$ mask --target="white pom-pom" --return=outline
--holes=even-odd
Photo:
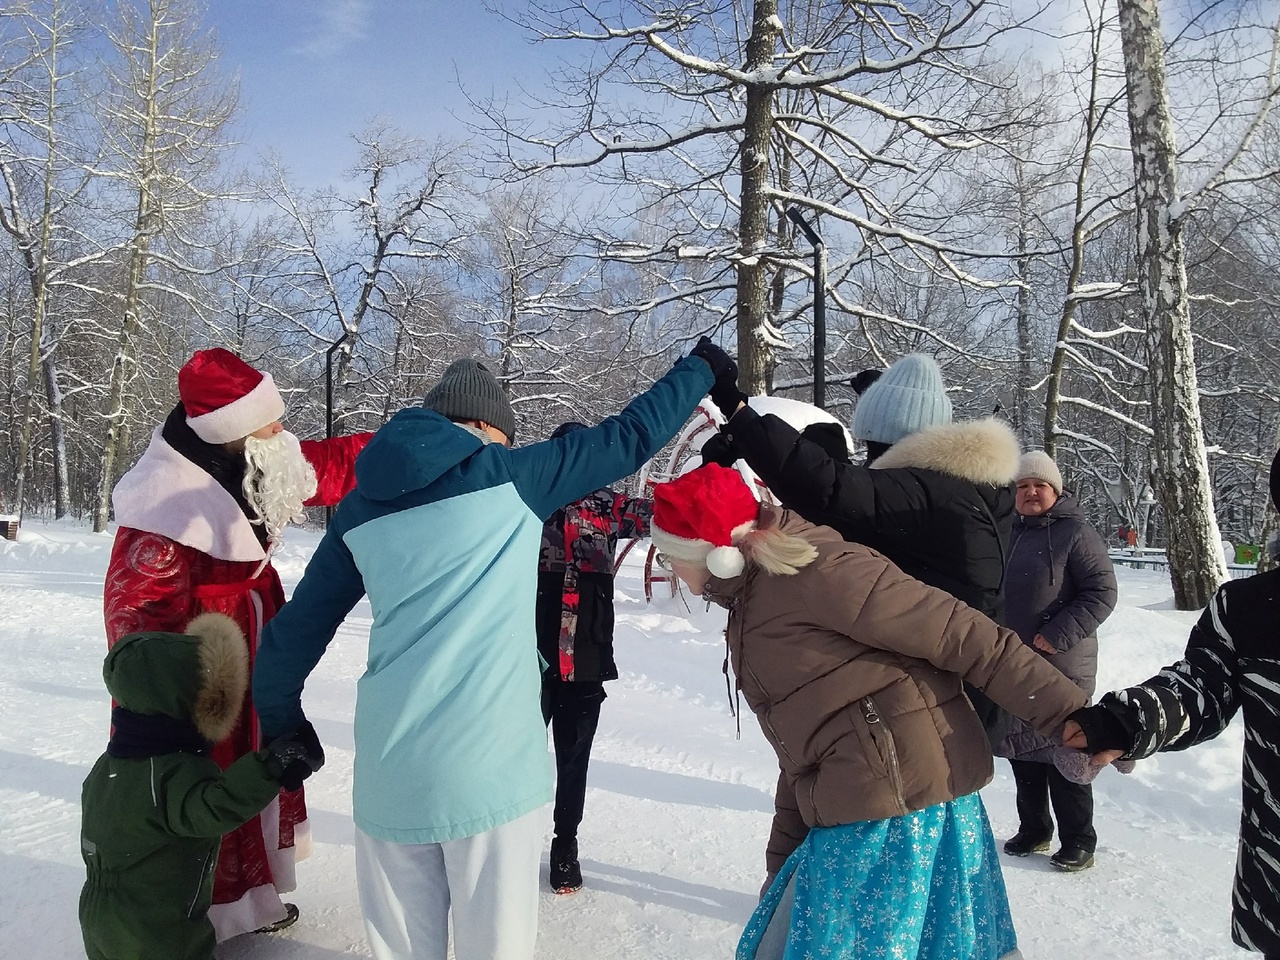
[[[737,547],[729,546],[721,546],[711,550],[706,558],[706,564],[709,571],[715,576],[721,579],[731,579],[742,573],[745,563],[743,555]]]

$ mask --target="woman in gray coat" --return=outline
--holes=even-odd
[[[1006,623],[1090,697],[1097,681],[1097,628],[1114,609],[1117,598],[1116,578],[1103,539],[1087,521],[1076,498],[1064,490],[1061,474],[1053,460],[1043,451],[1031,451],[1021,458],[1018,472],[1015,521],[1006,574]],[[1005,853],[1021,857],[1048,851],[1054,830],[1050,802],[1056,815],[1060,848],[1049,860],[1054,867],[1071,873],[1093,866],[1097,838],[1093,825],[1092,785],[1069,780],[1054,766],[1054,753],[1062,748],[1017,719],[997,752],[1010,759],[1016,783],[1019,831],[1003,845]]]

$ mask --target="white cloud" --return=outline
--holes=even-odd
[[[334,55],[349,43],[363,39],[366,35],[375,0],[320,0],[313,5],[319,8],[313,35],[298,48],[299,52],[307,56],[317,57]]]

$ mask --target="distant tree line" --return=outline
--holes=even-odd
[[[1261,542],[1277,525],[1266,505],[1266,467],[1280,440],[1280,196],[1276,2],[1164,6],[1152,0],[1045,0],[1041,5],[945,0],[906,4],[811,0],[624,0],[603,9],[587,0],[488,4],[561,50],[556,85],[525,103],[473,99],[472,139],[448,143],[377,120],[350,137],[352,165],[337,186],[304,189],[271,157],[243,170],[231,145],[238,98],[197,0],[10,0],[0,21],[0,511],[85,516],[105,530],[112,487],[175,401],[175,371],[194,349],[223,344],[272,372],[288,397],[290,426],[303,437],[325,430],[326,368],[332,366],[336,430],[371,428],[417,398],[453,357],[485,354],[513,397],[524,439],[616,411],[698,336],[710,332],[739,356],[743,389],[809,399],[813,378],[813,279],[809,245],[786,212],[797,207],[827,244],[827,406],[848,415],[853,374],[918,349],[940,359],[960,416],[1006,416],[1027,445],[1051,449],[1100,528],[1132,526],[1170,553],[1178,604],[1195,607],[1225,574],[1216,540]]]

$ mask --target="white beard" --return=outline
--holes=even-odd
[[[314,469],[303,455],[297,437],[283,430],[267,440],[250,436],[245,439],[246,470],[242,488],[254,516],[251,521],[265,526],[270,544],[277,543],[289,522],[301,522],[305,517],[303,502],[316,494],[317,480]]]

